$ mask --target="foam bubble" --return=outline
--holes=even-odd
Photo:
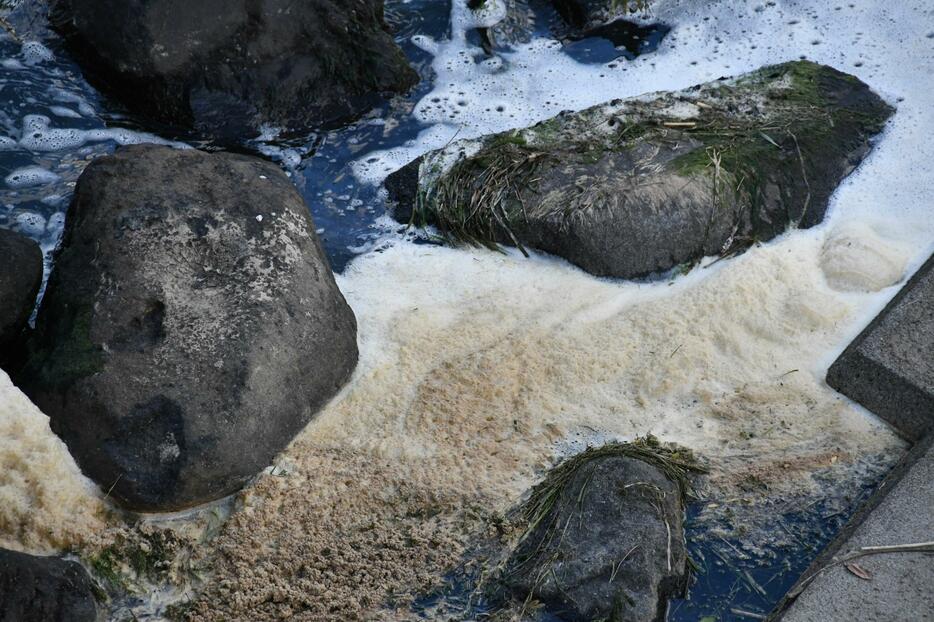
[[[23,60],[23,64],[27,66],[33,66],[52,61],[55,57],[53,52],[43,44],[37,41],[28,41],[23,43],[21,50],[21,56]]]
[[[69,108],[61,106],[51,106],[49,109],[53,114],[59,117],[68,118],[81,118],[81,114]]]
[[[44,168],[37,166],[28,166],[17,169],[12,172],[4,179],[7,186],[14,189],[18,189],[51,184],[57,182],[60,178],[60,176]]]
[[[39,238],[45,233],[47,225],[46,218],[36,212],[22,211],[15,215],[13,221],[14,225],[14,229],[27,236],[33,238]]]
[[[820,264],[829,284],[834,288],[841,291],[855,291],[876,292],[896,284],[903,279],[910,251],[901,244],[883,239],[868,225],[858,222],[843,224],[836,228],[828,238],[821,253]]]

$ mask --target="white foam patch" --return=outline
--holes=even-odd
[[[4,372],[0,370],[0,547],[41,553],[70,548],[103,528],[104,506],[101,493],[80,471],[64,445],[50,430],[49,421],[12,383]]]
[[[60,176],[44,168],[37,166],[27,166],[15,170],[6,176],[4,181],[9,188],[18,189],[51,184],[59,180]]]
[[[51,106],[49,109],[53,114],[59,117],[66,118],[81,118],[81,114],[69,108],[62,106]]]
[[[75,93],[57,87],[53,87],[48,91],[54,100],[65,103],[71,103],[77,105],[79,111],[82,116],[91,117],[96,116],[96,111],[86,99]]]
[[[47,220],[42,215],[32,212],[20,212],[13,218],[14,229],[27,236],[35,239],[40,237],[45,233],[47,225]]]
[[[89,143],[97,143],[111,141],[119,145],[127,145],[148,143],[172,146],[178,148],[189,148],[181,143],[166,140],[152,134],[121,128],[83,130],[71,128],[51,128],[51,119],[44,115],[27,115],[23,120],[19,145],[23,148],[35,152],[50,152],[76,149]]]
[[[55,57],[53,52],[43,44],[37,41],[28,41],[23,43],[21,50],[21,55],[24,65],[29,66],[33,66],[54,60]]]

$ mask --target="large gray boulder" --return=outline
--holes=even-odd
[[[444,235],[455,241],[535,248],[563,257],[595,275],[628,278],[640,277],[693,263],[706,256],[737,254],[755,242],[768,240],[793,227],[808,228],[822,222],[831,193],[871,150],[871,138],[880,131],[893,110],[857,78],[805,60],[767,67],[738,78],[720,80],[681,91],[613,101],[576,113],[565,113],[529,128],[455,143],[425,156],[386,181],[400,220],[436,225]]]
[[[94,622],[97,618],[97,608],[90,579],[86,571],[77,563],[49,557],[38,557],[0,548],[0,622]]]
[[[557,466],[533,492],[522,512],[531,527],[507,561],[498,586],[520,606],[533,600],[543,605],[547,613],[565,622],[612,620],[616,622],[647,622],[663,620],[668,599],[684,592],[687,580],[687,556],[682,524],[689,473],[700,469],[690,456],[652,442],[631,444],[613,444],[588,451]]]
[[[56,28],[66,36],[91,79],[134,109],[167,124],[190,126],[217,137],[234,139],[253,136],[264,122],[293,131],[340,121],[364,112],[377,102],[381,93],[406,91],[419,80],[385,28],[382,0],[93,0],[55,0],[52,16]]]
[[[6,359],[7,350],[21,337],[33,310],[42,281],[43,271],[43,257],[40,247],[32,240],[12,231],[0,229],[0,364]]]
[[[266,465],[346,382],[357,362],[355,317],[338,290],[305,202],[278,167],[255,158],[143,145],[125,148],[91,163],[79,180],[25,367],[18,375],[18,384],[51,419],[53,429],[64,439],[83,470],[113,497],[135,510],[176,510],[230,494]]]

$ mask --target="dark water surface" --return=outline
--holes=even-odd
[[[40,242],[48,254],[60,236],[75,181],[90,159],[112,152],[118,143],[140,139],[135,134],[93,134],[106,128],[142,130],[142,124],[89,86],[57,37],[37,30],[23,38],[39,38],[48,51],[5,35],[0,38],[0,136],[0,187],[0,228],[16,229]],[[411,117],[411,109],[432,87],[431,57],[409,41],[414,33],[442,39],[450,32],[448,3],[435,0],[388,1],[386,18],[396,27],[397,38],[424,81],[411,93],[386,103],[345,128],[294,138],[256,140],[246,146],[281,162],[310,207],[325,248],[335,270],[341,271],[353,257],[369,250],[386,229],[383,204],[378,188],[356,182],[348,164],[369,152],[394,147],[414,138],[423,127]],[[738,539],[711,537],[709,520],[701,520],[703,505],[691,507],[686,527],[691,556],[699,568],[688,599],[671,603],[670,622],[757,619],[737,612],[767,613],[853,511],[860,500],[854,497],[844,504],[817,504],[808,508],[787,507],[774,509],[776,544],[764,543],[754,554]],[[664,25],[642,26],[620,24],[603,29],[598,37],[566,42],[565,52],[582,63],[604,63],[654,51],[670,28]],[[417,602],[415,610],[427,615],[440,609],[472,617],[484,613],[483,603],[468,603],[472,577],[454,573],[447,589]],[[544,11],[536,21],[536,33],[545,34],[554,14]]]
[[[724,500],[722,505],[706,500],[689,505],[685,522],[685,534],[690,561],[694,568],[686,598],[673,600],[669,604],[667,622],[739,622],[765,619],[821,551],[876,489],[885,473],[871,468],[864,484],[851,495],[841,499],[794,499],[750,510],[755,517],[747,525],[750,509],[740,510],[745,500]],[[426,620],[464,620],[487,619],[497,609],[476,589],[485,560],[475,557],[449,574],[442,588],[417,600],[413,610]],[[565,622],[560,617],[540,612],[535,622]],[[731,503],[739,510],[735,513],[728,508]],[[712,505],[721,506],[711,512]]]

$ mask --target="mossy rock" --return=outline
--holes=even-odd
[[[525,129],[455,143],[427,155],[386,183],[391,196],[415,224],[433,224],[452,241],[535,248],[563,257],[595,275],[634,279],[696,262],[705,256],[737,254],[758,241],[766,241],[793,227],[809,228],[823,221],[831,194],[866,156],[893,109],[856,78],[826,66],[800,61],[767,67],[734,79],[725,78],[681,91],[608,102],[577,113],[566,113]]]
[[[691,489],[692,475],[705,471],[687,449],[662,444],[650,436],[630,443],[613,443],[588,450],[557,465],[534,490],[520,510],[526,527],[508,558],[490,584],[491,599],[523,619],[558,619],[570,622],[601,620],[644,622],[663,620],[668,599],[683,594],[688,579],[688,562],[683,528],[684,502]],[[547,613],[550,617],[523,617],[534,610]]]

